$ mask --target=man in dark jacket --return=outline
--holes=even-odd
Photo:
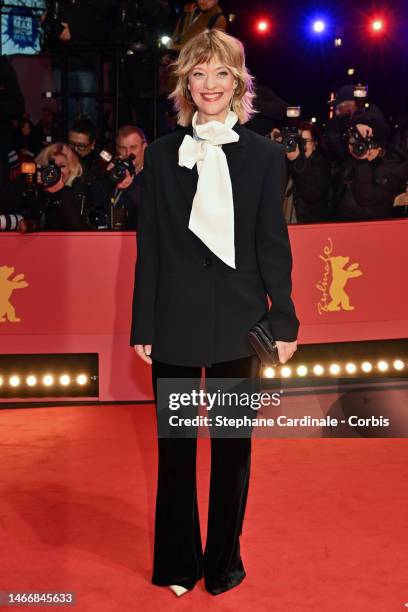
[[[360,123],[365,123],[364,118],[374,116],[386,126],[386,121],[380,109],[374,104],[366,105],[365,99],[355,99],[355,85],[345,85],[339,89],[334,100],[330,101],[330,105],[334,108],[334,117],[328,121],[326,129],[326,136],[332,160],[338,165],[348,158],[348,149],[346,144],[345,135],[348,128],[358,116],[361,120]]]
[[[24,99],[21,92],[15,72],[8,60],[6,56],[0,56],[0,186],[7,180],[8,174],[8,155],[11,145],[11,120],[19,117],[24,111]]]
[[[365,138],[372,138],[375,145],[363,154],[357,154],[350,143],[349,148],[349,157],[341,167],[335,182],[335,216],[337,221],[347,221],[372,220],[392,217],[393,203],[396,196],[404,191],[406,182],[408,178],[408,160],[402,153],[388,146],[388,128],[377,117],[366,115],[364,124],[355,122],[354,128]]]
[[[144,161],[144,153],[147,146],[147,140],[143,131],[135,125],[125,125],[118,130],[116,141],[116,158],[125,161],[130,161],[130,155],[134,156],[131,162],[134,170],[130,173],[127,169],[125,178],[118,184],[111,181],[110,176],[111,164],[107,167],[108,172],[102,177],[93,182],[91,186],[91,199],[93,203],[93,208],[97,219],[101,219],[112,214],[114,208],[121,209],[123,213],[124,230],[137,230],[138,216],[141,199],[141,183]]]

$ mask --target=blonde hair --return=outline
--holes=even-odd
[[[61,142],[57,142],[49,145],[40,152],[35,159],[36,163],[42,166],[48,165],[51,159],[58,155],[61,155],[65,157],[69,171],[69,175],[65,185],[71,186],[75,179],[83,174],[83,169],[79,159],[69,146]]]
[[[253,100],[255,96],[253,85],[254,78],[250,73],[245,65],[245,54],[243,45],[237,38],[233,37],[218,29],[207,29],[194,37],[183,46],[177,60],[172,64],[177,83],[169,98],[173,100],[177,113],[178,124],[184,126],[190,126],[196,107],[187,86],[190,72],[197,64],[210,62],[215,56],[228,67],[237,81],[237,85],[234,91],[231,107],[237,114],[240,123],[245,123],[257,112],[253,107]]]

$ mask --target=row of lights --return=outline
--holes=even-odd
[[[327,19],[319,18],[314,19],[309,22],[309,26],[312,33],[316,35],[323,35],[326,31],[330,29],[330,24]],[[385,31],[385,21],[383,17],[373,17],[367,21],[367,29],[374,35],[378,35]],[[258,33],[265,34],[271,30],[272,26],[271,21],[266,18],[259,18],[255,23],[255,28]],[[338,36],[334,41],[335,46],[342,46],[342,39]]]
[[[322,376],[326,372],[331,375],[338,376],[342,371],[342,366],[337,363],[333,363],[325,367],[319,363],[309,369],[306,365],[300,365],[294,370],[288,366],[284,366],[280,368],[280,375],[285,378],[290,378],[293,374],[303,378],[308,374],[312,374],[316,376]],[[403,371],[406,365],[401,359],[397,359],[391,364],[384,360],[380,360],[376,364],[366,361],[362,362],[359,366],[352,362],[346,363],[344,367],[345,372],[350,375],[357,374],[360,370],[364,373],[370,373],[376,368],[383,373],[387,372],[392,368],[397,371]],[[276,370],[271,367],[264,368],[264,376],[267,378],[273,378],[276,374]]]
[[[72,377],[68,374],[64,374],[57,377],[51,374],[47,374],[39,378],[34,375],[29,375],[24,378],[18,375],[11,375],[8,379],[8,385],[14,388],[18,387],[25,383],[29,387],[34,387],[37,385],[42,383],[45,387],[50,387],[59,382],[60,385],[65,387],[76,383],[80,386],[84,386],[89,382],[89,378],[86,374],[82,374]],[[2,377],[0,375],[0,387],[4,385],[7,381]]]
[[[328,30],[329,26],[328,22],[324,19],[318,18],[311,22],[311,31],[317,35],[323,35]],[[373,18],[368,23],[368,28],[374,36],[380,34],[385,30],[385,22],[383,18]],[[270,30],[272,26],[270,20],[265,18],[260,18],[255,23],[255,30],[261,34],[267,34]],[[168,46],[171,41],[171,37],[167,35],[160,36],[160,44],[165,47]],[[343,42],[341,37],[336,37],[334,40],[334,47],[341,47]]]

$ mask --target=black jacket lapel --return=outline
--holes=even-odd
[[[177,147],[176,154],[177,164],[176,175],[182,190],[186,198],[190,208],[192,204],[197,187],[198,177],[197,164],[191,169],[178,165],[178,150],[185,136],[188,135],[192,137],[193,133],[193,129],[191,125],[184,130],[180,130],[180,138],[177,142]]]
[[[247,158],[248,151],[246,135],[246,131],[241,124],[237,123],[233,128],[239,135],[239,140],[234,143],[228,143],[222,147],[227,159],[232,185],[236,189],[243,177],[247,182],[248,178],[244,170],[244,164]]]

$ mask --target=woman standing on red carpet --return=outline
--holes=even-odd
[[[178,124],[184,127],[151,143],[145,154],[143,195],[137,235],[138,254],[136,263],[131,342],[139,356],[152,366],[152,377],[156,403],[158,380],[164,378],[199,379],[204,366],[206,378],[255,378],[259,377],[260,361],[248,341],[247,332],[268,310],[267,293],[274,302],[268,314],[278,346],[280,360],[283,364],[294,354],[299,324],[291,298],[291,254],[287,228],[281,211],[285,183],[285,158],[281,146],[246,129],[243,125],[253,114],[252,78],[246,67],[243,45],[236,39],[216,29],[202,32],[184,46],[175,65],[177,84],[171,96],[178,111]],[[240,553],[239,537],[242,531],[250,474],[251,436],[244,438],[211,438],[211,475],[206,548],[202,550],[196,491],[196,438],[158,438],[159,459],[156,507],[153,584],[170,587],[178,595],[192,589],[203,575],[206,589],[215,596],[239,584],[246,575]]]

